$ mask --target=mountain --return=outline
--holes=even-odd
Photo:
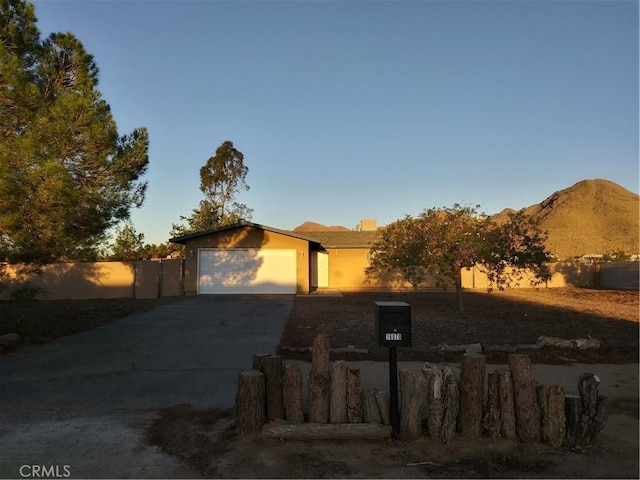
[[[640,196],[610,181],[602,179],[583,180],[568,188],[555,192],[540,203],[525,208],[525,213],[540,219],[540,229],[548,233],[547,248],[559,260],[569,259],[587,254],[599,254],[610,253],[621,250],[630,254],[638,254],[640,247]],[[340,226],[326,226],[312,222],[305,222],[293,230],[297,232],[344,231],[351,230]],[[508,213],[515,210],[508,208],[490,217],[498,223],[502,223],[508,219]]]
[[[566,259],[587,254],[600,254],[622,250],[628,253],[638,253],[640,238],[640,196],[610,181],[601,179],[587,179],[579,182],[568,188],[555,192],[542,202],[526,208],[526,213],[540,219],[540,229],[548,233],[547,248],[559,259]],[[499,223],[505,221],[511,209],[506,209],[491,217]]]
[[[313,222],[307,221],[292,230],[295,232],[310,232],[333,231],[351,231],[347,228],[342,226],[327,226]]]

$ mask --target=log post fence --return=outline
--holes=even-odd
[[[260,433],[269,437],[307,440],[376,439],[396,437],[409,442],[424,436],[447,443],[452,442],[457,434],[472,438],[483,436],[524,442],[541,442],[553,448],[569,447],[577,450],[589,445],[606,424],[610,409],[609,401],[598,393],[599,378],[591,373],[583,373],[578,380],[578,395],[568,395],[560,385],[537,385],[532,376],[529,356],[519,354],[509,354],[509,369],[499,368],[487,374],[484,355],[468,353],[463,356],[459,380],[448,365],[424,363],[418,376],[405,369],[398,371],[400,391],[398,418],[394,420],[393,395],[386,391],[362,387],[359,367],[340,360],[329,362],[329,335],[318,335],[314,342],[311,368],[307,382],[308,394],[307,416],[303,402],[304,381],[300,364],[296,362],[285,362],[277,355],[255,354],[250,370],[239,373],[236,397],[236,429],[239,435]]]

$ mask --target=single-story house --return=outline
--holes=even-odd
[[[344,292],[370,290],[392,291],[397,290],[412,290],[412,286],[391,273],[382,278],[368,279],[365,270],[369,263],[370,249],[380,233],[375,224],[352,231],[297,232],[284,230],[245,221],[236,224],[174,238],[169,241],[185,246],[184,274],[184,291],[185,295],[208,294],[305,294],[324,289],[336,289]],[[485,289],[489,284],[486,274],[477,267],[461,270],[463,287]],[[554,273],[553,279],[546,286],[566,286],[568,276],[560,271]],[[420,286],[421,290],[437,288],[436,279],[428,277]]]
[[[170,242],[185,245],[184,288],[186,294],[306,294],[316,289],[328,288],[346,290],[355,290],[366,288],[367,284],[364,270],[368,264],[369,250],[378,234],[378,230],[310,232],[303,233],[284,230],[245,221],[236,224],[174,238]]]

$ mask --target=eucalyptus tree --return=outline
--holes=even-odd
[[[235,201],[236,195],[243,190],[249,190],[246,178],[249,169],[244,163],[244,155],[234,147],[233,142],[226,140],[217,148],[214,156],[210,157],[200,169],[200,189],[205,197],[193,211],[189,217],[181,216],[181,220],[187,224],[172,224],[172,236],[180,236],[196,232],[209,230],[236,223],[240,220],[250,220],[253,210]]]

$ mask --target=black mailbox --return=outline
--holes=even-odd
[[[376,306],[375,322],[376,324],[376,335],[379,347],[411,347],[411,314],[410,305],[404,302],[384,302],[375,302]]]

